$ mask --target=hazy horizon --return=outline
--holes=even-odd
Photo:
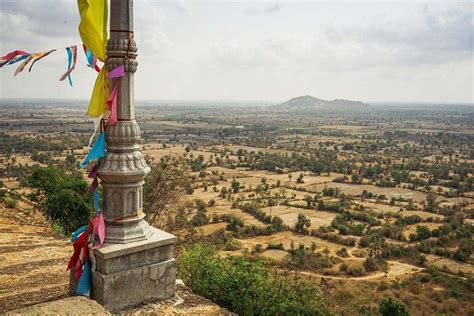
[[[174,103],[174,105],[196,105],[221,106],[244,105],[248,106],[255,105],[265,106],[270,105],[276,105],[284,102],[288,100],[200,100],[166,99],[135,99],[135,105],[149,105],[149,103]],[[446,102],[438,103],[434,102],[412,101],[370,101],[357,100],[373,106],[398,106],[396,105],[405,106],[409,105],[434,106],[463,106],[474,107],[474,103],[464,102]],[[88,104],[89,100],[87,99],[76,99],[54,98],[0,98],[0,104],[4,105],[12,102],[16,103],[29,102],[33,103],[46,102],[60,103],[61,102],[70,102]],[[163,104],[155,104],[159,106]]]

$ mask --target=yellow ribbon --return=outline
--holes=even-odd
[[[106,58],[107,30],[108,8],[108,0],[77,0],[81,20],[78,28],[82,41],[86,46],[100,61],[105,62]],[[109,94],[109,89],[106,66],[103,66],[95,82],[87,114],[91,116],[97,117],[103,114],[107,111],[106,101]]]

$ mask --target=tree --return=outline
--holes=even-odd
[[[319,176],[325,169],[325,164],[322,162],[318,160],[316,161],[314,161],[311,167],[311,171]]]
[[[368,252],[369,257],[381,258],[383,250],[385,246],[385,239],[381,237],[375,235],[371,241],[370,240]]]
[[[209,217],[206,214],[206,209],[204,208],[203,210],[199,209],[198,210],[197,214],[192,218],[191,223],[192,224],[195,226],[200,226],[208,224],[210,220],[209,221]]]
[[[295,231],[299,233],[306,234],[308,231],[308,229],[311,225],[311,220],[307,218],[304,214],[300,213],[299,215],[298,213],[298,218],[297,222],[295,226]]]
[[[231,184],[231,187],[234,193],[238,193],[240,189],[240,182],[239,182],[236,180],[234,178]]]
[[[271,224],[272,228],[276,231],[282,231],[283,229],[283,221],[280,217],[276,216],[275,215],[272,219]]]
[[[168,219],[172,219],[173,213],[179,209],[181,205],[184,192],[192,194],[194,190],[187,177],[189,170],[187,164],[181,161],[176,161],[172,163],[163,162],[158,164],[151,164],[151,171],[145,180],[143,191],[143,208],[148,217],[148,222],[153,223],[159,219],[161,225],[169,225]],[[165,212],[169,217],[159,216]]]
[[[277,205],[277,202],[273,199],[269,198],[267,203],[269,207],[272,207]]]
[[[305,200],[307,204],[307,208],[311,208],[313,204],[313,198],[311,196],[307,195],[304,197],[304,201]]]
[[[223,187],[221,189],[220,196],[223,200],[224,199],[227,197],[228,191],[227,187]]]
[[[384,316],[408,316],[410,315],[408,310],[406,306],[402,303],[398,302],[391,298],[387,298],[389,299],[383,299],[379,305],[379,312]]]
[[[304,175],[305,174],[301,173],[300,174],[296,181],[298,183],[304,183]]]
[[[69,189],[62,189],[55,193],[49,193],[44,205],[44,210],[48,217],[52,222],[60,225],[67,235],[82,226],[88,224],[90,215],[90,209],[85,196],[78,194],[74,191]]]
[[[431,234],[430,230],[428,227],[421,225],[417,225],[416,229],[417,237],[418,240],[423,240],[429,238],[430,238]]]
[[[34,169],[33,174],[27,179],[31,186],[38,189],[44,196],[44,197],[39,205],[45,213],[48,219],[60,226],[67,235],[81,226],[88,224],[90,216],[90,195],[87,191],[88,186],[87,182],[83,180],[82,175],[78,172],[72,172],[68,173],[60,169],[51,167],[45,168],[39,167]]]
[[[436,204],[437,195],[432,190],[431,193],[430,191],[426,197],[427,209],[428,211],[432,211],[435,208]]]
[[[352,182],[356,184],[360,184],[362,180],[359,174],[355,173],[356,174],[352,174],[351,178]]]
[[[262,184],[260,184],[256,187],[255,192],[256,194],[259,199],[262,195],[264,195],[264,194],[266,190],[265,186]]]

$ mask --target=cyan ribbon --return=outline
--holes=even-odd
[[[68,72],[71,68],[72,64],[72,52],[71,47],[66,47],[67,52],[68,56]],[[69,82],[70,86],[73,86],[72,82],[72,78],[71,78],[70,74],[67,75]]]
[[[76,290],[76,294],[89,296],[90,292],[91,284],[91,274],[90,269],[91,271],[91,266],[90,259],[87,259],[87,260],[83,267],[81,276],[80,276]]]
[[[88,225],[85,225],[79,228],[72,234],[71,241],[73,242],[77,240],[80,235],[81,234],[87,230]]]
[[[88,48],[84,46],[85,52],[89,67],[93,68],[94,66],[94,57],[92,53]]]
[[[25,55],[17,56],[8,62],[7,65],[15,64],[16,63],[29,57],[32,54],[27,54]]]
[[[94,191],[93,194],[93,206],[96,212],[96,215],[99,211],[100,207],[100,202],[101,198],[99,193],[96,191]]]
[[[102,132],[96,140],[88,154],[84,160],[80,165],[81,169],[82,168],[86,167],[88,163],[92,160],[104,157],[105,155],[105,132]]]

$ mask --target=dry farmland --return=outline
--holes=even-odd
[[[177,234],[181,243],[178,250],[190,243],[202,242],[216,247],[222,256],[236,255],[255,260],[263,259],[279,270],[299,271],[304,277],[332,286],[328,292],[334,302],[339,302],[338,313],[363,314],[348,306],[367,305],[393,294],[406,303],[413,314],[420,315],[430,313],[467,314],[474,312],[472,292],[467,291],[474,277],[474,208],[474,157],[473,110],[469,107],[426,107],[423,112],[407,106],[376,106],[368,112],[345,112],[309,113],[280,111],[254,106],[148,104],[138,107],[138,119],[142,129],[142,150],[150,166],[164,174],[172,174],[165,184],[172,188],[159,197],[169,202],[154,224]],[[0,138],[1,142],[0,163],[4,210],[37,206],[37,189],[28,180],[36,168],[58,168],[69,174],[77,173],[78,165],[86,153],[93,122],[81,114],[85,104],[39,103],[17,105],[4,103],[0,108]],[[162,185],[160,178],[147,178],[149,185]],[[64,260],[62,251],[59,257],[51,256],[51,260]],[[144,209],[150,218],[155,209]],[[46,217],[42,225],[53,225]],[[3,234],[2,245],[9,242]],[[26,236],[28,228],[20,225]],[[41,215],[39,203],[36,208]]]

